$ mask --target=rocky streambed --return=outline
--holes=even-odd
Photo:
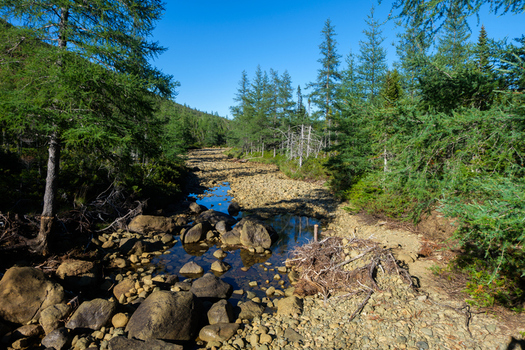
[[[337,202],[322,184],[289,180],[273,166],[232,161],[223,155],[222,150],[211,149],[192,152],[187,163],[194,170],[189,185],[194,198],[167,208],[155,216],[141,215],[134,218],[124,230],[100,234],[73,256],[61,258],[36,267],[16,266],[4,272],[0,284],[0,347],[16,349],[226,349],[514,349],[521,345],[520,325],[487,314],[475,313],[460,299],[451,299],[427,269],[444,258],[439,250],[422,258],[421,245],[429,240],[425,235],[392,228],[385,222],[364,223],[342,209],[344,204]],[[313,223],[320,225],[320,242],[305,245],[312,237]]]

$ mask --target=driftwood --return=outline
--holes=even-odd
[[[296,293],[306,295],[321,293],[326,302],[335,293],[345,293],[342,297],[352,296],[365,293],[367,295],[356,311],[352,314],[351,318],[355,317],[364,307],[374,292],[381,291],[375,279],[378,269],[387,274],[397,275],[412,288],[413,284],[411,277],[407,271],[399,266],[391,252],[373,241],[355,238],[344,240],[338,237],[328,237],[318,242],[314,242],[295,248],[288,262],[299,272],[300,278],[296,288]]]

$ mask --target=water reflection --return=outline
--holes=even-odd
[[[264,296],[264,292],[247,286],[250,281],[257,281],[259,286],[285,288],[289,286],[287,276],[283,276],[284,286],[272,278],[277,273],[276,268],[283,265],[291,250],[298,245],[302,245],[313,239],[314,225],[319,224],[318,220],[306,217],[288,215],[276,215],[263,221],[271,226],[277,231],[279,238],[271,247],[271,254],[255,254],[243,249],[223,248],[227,255],[223,261],[231,265],[231,269],[221,275],[223,280],[233,285],[234,289],[252,290],[260,296]],[[170,253],[158,257],[152,261],[161,271],[177,275],[181,267],[189,261],[193,261],[202,267],[205,272],[210,271],[211,265],[217,259],[212,255],[219,247],[203,244],[182,245],[179,239],[176,244],[170,249]],[[197,203],[211,209],[228,214],[227,209],[233,198],[228,192],[231,188],[227,182],[222,185],[206,192],[202,195],[190,195],[197,199]],[[235,218],[239,220],[249,214],[241,212]]]

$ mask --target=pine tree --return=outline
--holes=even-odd
[[[340,78],[340,74],[338,70],[340,56],[337,52],[337,43],[335,39],[336,34],[331,22],[328,18],[322,31],[323,41],[319,46],[322,57],[317,61],[322,65],[318,72],[317,81],[307,85],[314,90],[309,94],[310,99],[319,109],[323,116],[329,130],[328,139],[328,145],[330,142],[330,132],[332,115],[331,114],[334,106],[337,88]]]
[[[357,73],[357,69],[354,55],[350,52],[346,58],[346,67],[341,73],[341,83],[339,87],[338,94],[338,102],[339,106],[344,105],[348,105],[354,103],[361,102],[363,99],[362,91],[362,87],[358,78]]]
[[[396,69],[387,72],[382,89],[380,93],[381,97],[383,101],[383,107],[387,108],[391,108],[395,107],[402,98],[404,94],[403,90],[400,83],[401,79],[400,75]]]
[[[486,30],[483,24],[478,37],[478,41],[474,49],[474,54],[476,58],[477,62],[477,67],[480,72],[488,74],[492,72],[492,68],[490,62],[490,49],[488,43],[488,38]]]
[[[21,23],[24,34],[19,36],[19,43],[25,48],[24,41],[39,42],[26,57],[22,66],[13,62],[11,74],[16,79],[17,91],[3,93],[3,117],[13,124],[25,125],[29,119],[34,121],[31,126],[48,136],[49,150],[46,184],[40,231],[33,245],[34,250],[45,254],[49,253],[48,240],[53,231],[54,218],[57,210],[55,199],[58,188],[58,179],[61,150],[65,144],[98,143],[105,146],[127,140],[134,140],[138,145],[152,138],[147,126],[153,111],[153,99],[144,98],[148,91],[171,97],[175,85],[170,78],[155,69],[147,62],[150,58],[162,52],[164,48],[146,40],[164,11],[160,0],[130,0],[125,2],[100,0],[85,2],[67,0],[51,3],[26,0],[0,0],[0,13],[3,18],[14,23]],[[12,51],[7,51],[6,57],[10,60]],[[139,140],[141,128],[143,137]]]
[[[375,103],[380,90],[387,70],[386,57],[386,51],[382,44],[385,40],[382,36],[381,24],[374,17],[374,7],[372,7],[370,14],[365,22],[369,28],[362,31],[366,36],[366,41],[359,41],[360,48],[358,74],[362,86],[365,99],[370,103]]]

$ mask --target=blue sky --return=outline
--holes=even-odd
[[[295,90],[299,84],[304,93],[305,84],[315,80],[319,66],[319,45],[322,41],[321,32],[325,22],[329,17],[337,32],[338,53],[344,57],[351,51],[357,54],[359,50],[359,41],[364,39],[365,20],[370,13],[371,5],[375,6],[375,18],[380,21],[386,20],[391,9],[391,1],[383,1],[381,5],[371,1],[326,0],[320,1],[303,0],[227,1],[181,1],[167,0],[165,17],[158,23],[151,39],[158,42],[168,50],[153,61],[155,66],[181,83],[176,101],[207,112],[217,112],[221,117],[230,115],[229,107],[235,104],[233,100],[243,69],[252,78],[258,65],[268,72],[272,68],[281,74],[288,69]],[[525,33],[525,14],[497,16],[482,10],[478,27],[476,18],[471,19],[472,39],[476,40],[482,22],[485,26],[489,37],[497,39],[518,37]],[[396,60],[395,47],[397,29],[392,20],[382,27],[385,40],[383,44],[388,54],[389,65]]]

